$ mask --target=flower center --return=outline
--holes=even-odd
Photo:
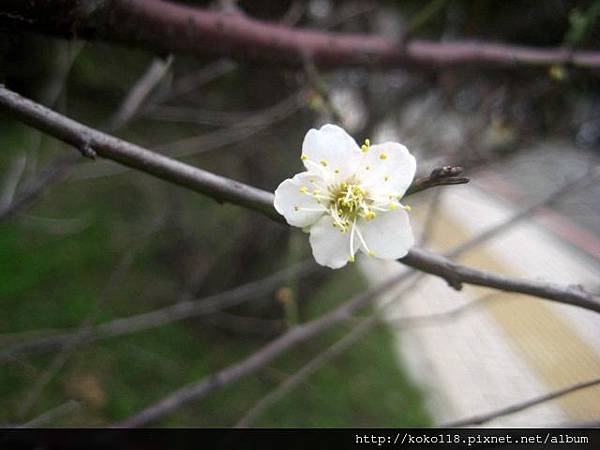
[[[362,217],[367,220],[373,219],[376,215],[371,208],[372,200],[368,198],[368,193],[358,184],[351,182],[344,182],[338,185],[330,187],[330,190],[332,199],[329,206],[329,211],[333,219],[334,226],[339,227],[342,232],[347,232],[357,217]]]

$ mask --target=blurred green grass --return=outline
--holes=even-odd
[[[226,366],[260,347],[262,341],[212,333],[205,334],[193,322],[182,322],[87,346],[76,352],[65,369],[59,373],[45,391],[31,417],[73,398],[83,402],[84,408],[79,412],[56,421],[53,425],[103,425],[128,416],[181,386]],[[31,330],[75,327],[88,316],[117,259],[110,233],[112,219],[100,208],[90,226],[82,232],[66,237],[36,235],[16,222],[0,227],[0,324],[3,335]],[[261,417],[256,426],[416,426],[430,424],[420,392],[410,383],[396,358],[391,333],[384,327],[379,327],[341,356],[325,366]],[[191,404],[160,424],[169,426],[231,426],[260,398],[321,350],[342,336],[348,330],[336,329],[290,352],[263,370],[214,394],[198,404]],[[167,273],[151,260],[155,245],[151,244],[140,255],[99,317],[103,321],[137,312],[148,306],[147,292],[172,298],[171,286],[160,286]],[[33,382],[51,360],[51,355],[23,359],[21,363],[8,365],[2,368],[0,379],[0,422],[15,422],[14,413]],[[301,311],[302,320],[309,320],[365,287],[365,282],[354,267],[330,273],[326,282]]]

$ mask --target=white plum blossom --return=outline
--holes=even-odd
[[[310,234],[310,242],[315,260],[322,265],[337,269],[355,260],[355,255],[359,250],[370,256],[386,259],[396,259],[405,256],[414,242],[407,212],[410,208],[399,203],[414,177],[416,168],[416,160],[403,145],[393,142],[371,145],[368,138],[361,147],[340,127],[328,124],[318,130],[310,129],[304,139],[301,158],[307,170],[282,182],[275,191],[274,206],[290,225],[302,228]]]

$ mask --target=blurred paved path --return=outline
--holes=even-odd
[[[399,356],[406,361],[415,378],[430,395],[430,410],[438,421],[457,419],[497,409],[578,382],[600,376],[600,315],[576,308],[502,292],[483,305],[463,315],[435,325],[397,329]],[[586,229],[585,225],[598,225],[594,220],[596,198],[587,192],[576,196],[576,202],[566,202],[562,209],[583,211],[579,216],[575,213],[570,217],[560,214],[561,208],[541,214],[514,227],[492,241],[472,250],[459,260],[465,264],[510,275],[547,280],[567,284],[581,284],[594,291],[600,291],[600,261],[596,252],[599,242],[593,230]],[[501,170],[480,179],[487,191],[476,183],[444,190],[442,206],[428,246],[442,252],[517,212],[517,206],[489,192],[493,178],[517,201],[518,208],[526,206],[544,194],[522,186]],[[600,387],[594,387],[492,422],[489,426],[540,426],[600,418]],[[387,316],[391,326],[394,317],[437,313],[450,310],[494,291],[470,286],[457,293],[437,278],[427,277],[418,288],[390,310]],[[370,259],[363,267],[370,278],[376,280],[403,269],[397,264]],[[546,186],[545,194],[557,188],[566,180],[556,176],[552,187]],[[524,165],[520,164],[521,175],[514,167],[508,169],[513,177],[523,177]],[[398,297],[405,289],[401,287],[382,301]],[[416,223],[420,214],[412,204]]]

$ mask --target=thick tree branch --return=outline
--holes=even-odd
[[[222,202],[227,202],[260,212],[277,222],[286,223],[273,207],[273,194],[244,184],[194,167],[153,152],[85,126],[0,86],[0,111],[6,111],[22,121],[80,149],[84,149],[89,154],[96,154],[176,184],[204,194]],[[459,265],[447,258],[414,248],[400,262],[425,272],[442,277],[457,290],[465,283],[521,293],[572,305],[595,311],[600,313],[600,298],[574,286],[563,287],[555,284],[511,278],[482,271]]]
[[[272,194],[182,163],[85,126],[0,86],[0,109],[9,112],[18,119],[73,146],[86,155],[91,156],[97,155],[120,163],[126,166],[137,169],[173,183],[207,195],[221,202],[231,202],[263,213],[282,223],[283,219],[272,207]]]
[[[509,277],[480,270],[460,265],[445,257],[414,247],[407,256],[399,261],[405,264],[423,272],[439,276],[447,281],[449,285],[458,290],[462,288],[463,283],[493,288],[504,291],[521,293],[580,307],[600,313],[600,299],[596,296],[589,293],[579,286],[569,286],[565,287],[558,284]]]
[[[210,11],[160,0],[118,0],[94,2],[82,2],[78,0],[4,0],[0,9],[0,27],[12,30],[27,29],[60,35],[102,39],[141,46],[155,51],[178,52],[200,55],[223,55],[271,63],[301,66],[305,55],[309,55],[317,65],[331,67],[364,66],[377,67],[422,66],[434,68],[471,65],[515,68],[525,66],[543,66],[555,64],[568,64],[579,67],[600,68],[600,51],[572,51],[566,48],[536,48],[477,42],[432,42],[415,40],[403,45],[393,40],[371,35],[340,33],[291,28],[284,25],[261,22],[242,15]]]

